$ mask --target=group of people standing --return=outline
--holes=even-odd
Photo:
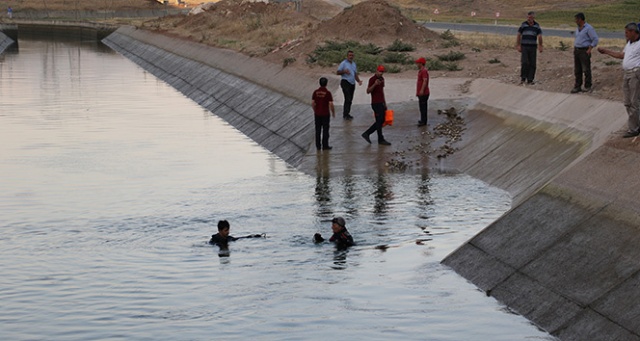
[[[312,107],[314,111],[315,123],[315,141],[317,150],[328,150],[333,149],[329,144],[329,134],[330,118],[335,116],[335,109],[333,103],[333,97],[330,91],[326,88],[328,83],[327,78],[323,77],[319,80],[320,87],[312,93]],[[371,107],[374,113],[375,122],[360,136],[371,145],[370,135],[376,132],[378,145],[392,145],[384,137],[382,130],[384,124],[387,107],[384,91],[385,82],[384,75],[386,70],[384,65],[378,65],[374,74],[368,81],[366,92],[371,95]],[[363,83],[359,76],[356,63],[354,59],[355,55],[353,51],[348,51],[346,57],[339,65],[336,74],[341,76],[340,86],[344,95],[343,120],[352,121],[351,108],[356,87],[356,82],[360,87]],[[415,61],[419,68],[416,95],[418,97],[420,114],[419,127],[427,125],[427,116],[429,92],[429,77],[425,58],[420,58]]]
[[[583,91],[582,86],[584,83],[584,91],[591,91],[592,85],[591,62],[591,55],[592,49],[596,47],[599,39],[595,30],[590,24],[586,23],[584,13],[577,13],[574,17],[577,27],[575,31],[574,52],[574,70],[575,82],[571,93],[577,93]],[[537,65],[537,52],[543,53],[543,47],[542,30],[538,22],[535,21],[535,12],[531,11],[527,13],[527,20],[522,23],[518,29],[516,40],[516,48],[521,54],[521,84],[534,84]]]
[[[622,65],[624,71],[623,88],[623,100],[628,116],[628,131],[622,136],[626,138],[640,136],[640,42],[640,32],[638,23],[630,23],[625,26],[625,36],[627,43],[621,52],[603,48],[597,48],[598,52],[623,60]],[[593,83],[591,68],[591,60],[592,52],[598,44],[599,39],[594,27],[587,23],[584,13],[577,13],[574,17],[576,25],[573,56],[574,56],[574,69],[575,83],[570,93],[591,92]],[[521,54],[521,84],[534,84],[535,80],[537,51],[543,52],[542,31],[539,24],[535,21],[535,12],[531,11],[527,15],[527,20],[519,27],[516,40],[516,48]]]

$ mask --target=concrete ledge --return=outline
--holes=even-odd
[[[423,172],[433,168],[464,172],[510,192],[513,197],[513,209],[447,257],[443,262],[496,298],[554,335],[567,340],[640,340],[638,321],[640,310],[634,304],[640,296],[640,209],[637,204],[640,182],[636,172],[640,159],[638,152],[611,142],[611,134],[625,128],[626,116],[621,103],[596,100],[586,96],[548,93],[510,86],[491,80],[463,80],[449,81],[433,79],[434,90],[441,81],[448,89],[465,88],[454,95],[440,93],[430,101],[430,124],[443,120],[432,113],[439,108],[464,105],[467,130],[454,155],[443,160],[417,159],[414,171]],[[384,133],[395,143],[389,147],[368,145],[359,135],[372,122],[370,110],[361,91],[356,93],[354,108],[356,120],[332,122],[332,141],[340,147],[328,152],[308,151],[314,137],[308,97],[317,86],[316,77],[298,73],[245,56],[130,28],[122,28],[105,39],[105,43],[182,92],[291,164],[310,174],[321,176],[343,173],[384,172],[384,158],[409,146],[412,139],[420,138],[422,130],[416,128],[417,104],[410,99],[415,82],[392,78],[387,84],[389,103],[394,103],[397,122]]]
[[[16,42],[1,32],[0,33],[0,54],[4,53],[5,50],[10,46]]]
[[[307,115],[311,105],[300,100],[305,86],[298,85],[293,95],[298,94],[300,99],[273,90],[274,84],[287,83],[289,88],[296,87],[294,83],[283,81],[281,70],[272,65],[268,67],[257,66],[238,69],[238,64],[246,63],[246,57],[194,43],[172,39],[127,27],[119,29],[103,40],[105,44],[122,54],[212,112],[261,145],[294,166],[300,163],[312,140],[313,135],[312,120],[299,120],[300,116]],[[268,87],[249,81],[238,74],[249,77],[253,69],[262,80],[269,79]],[[308,84],[318,84],[309,80]],[[189,59],[185,56],[196,56]]]
[[[541,327],[564,340],[640,340],[640,334],[637,322],[640,312],[635,306],[640,295],[640,262],[640,210],[637,205],[637,194],[640,190],[640,179],[637,175],[637,166],[640,162],[640,156],[636,151],[617,148],[608,141],[560,173],[539,191],[524,201],[469,241],[472,252],[466,244],[442,261],[465,277]],[[496,274],[493,270],[497,262],[512,272]]]

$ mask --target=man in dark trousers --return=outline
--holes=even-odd
[[[330,120],[331,116],[335,118],[335,111],[331,92],[326,87],[328,83],[327,78],[323,77],[319,81],[320,87],[313,92],[312,99],[312,107],[314,111],[315,123],[315,141],[317,150],[322,150],[320,149],[329,150],[333,148],[329,145],[329,134]]]
[[[354,60],[354,52],[350,50],[347,53],[346,59],[341,62],[336,73],[341,76],[341,81],[340,85],[344,95],[343,116],[344,120],[351,120],[354,118],[350,114],[352,102],[356,86],[356,82],[362,86],[362,82],[357,71],[357,66]]]
[[[521,54],[521,83],[533,84],[537,66],[537,49],[542,53],[543,49],[542,31],[539,25],[535,20],[535,12],[531,11],[527,15],[527,21],[523,22],[519,28],[518,31],[516,43],[516,48]]]
[[[592,83],[591,60],[592,50],[597,46],[599,39],[595,30],[591,25],[585,22],[585,16],[582,12],[575,15],[575,20],[577,27],[575,31],[574,52],[574,69],[575,83],[574,87],[571,91],[571,93],[577,93],[583,91],[581,87],[583,83],[583,73],[584,75],[584,91],[589,92],[591,91]]]
[[[379,145],[390,145],[392,144],[385,140],[382,131],[383,124],[385,120],[385,113],[387,109],[384,93],[384,81],[383,74],[385,71],[384,65],[379,65],[374,75],[369,80],[366,92],[371,95],[371,106],[374,112],[375,121],[370,128],[361,135],[368,143],[372,143],[369,136],[375,131],[377,132]]]
[[[421,57],[415,61],[418,66],[419,72],[418,70],[417,82],[416,95],[418,98],[420,115],[420,119],[418,123],[418,127],[425,126],[427,125],[428,117],[427,115],[428,111],[428,101],[430,93],[429,86],[429,75],[428,71],[426,67],[426,59]]]

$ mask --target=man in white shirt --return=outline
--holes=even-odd
[[[622,66],[624,70],[623,87],[624,104],[626,108],[628,116],[628,131],[622,136],[625,138],[634,137],[640,135],[640,41],[640,31],[637,23],[630,23],[625,26],[625,35],[627,43],[622,52],[609,50],[604,48],[598,48],[599,52],[623,60]]]
[[[357,71],[357,66],[354,60],[354,52],[350,50],[347,53],[346,59],[342,61],[337,70],[337,75],[341,75],[341,81],[340,85],[344,94],[343,117],[346,120],[352,120],[353,116],[350,115],[351,107],[356,85],[356,81],[361,86],[362,82]]]

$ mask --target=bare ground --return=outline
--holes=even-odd
[[[305,0],[303,11],[297,12],[291,3],[279,4],[252,3],[229,0],[222,0],[203,13],[195,15],[167,17],[141,23],[142,28],[154,30],[219,47],[232,49],[279,64],[288,59],[287,67],[311,70],[320,75],[334,72],[334,66],[322,67],[306,64],[307,56],[320,44],[327,40],[347,41],[352,40],[386,47],[397,39],[410,43],[416,47],[416,51],[409,53],[414,57],[434,58],[455,51],[463,52],[466,58],[458,62],[462,71],[430,71],[431,77],[482,78],[496,79],[509,84],[519,85],[520,55],[515,48],[515,27],[513,37],[497,39],[503,42],[492,42],[495,38],[479,35],[462,38],[459,46],[445,47],[439,33],[431,31],[402,15],[398,7],[382,0],[368,0],[343,10],[321,0]],[[538,54],[538,67],[535,84],[529,86],[534,89],[555,92],[569,92],[574,84],[572,48],[561,50],[558,40],[548,39],[544,51]],[[592,59],[592,67],[594,84],[592,93],[582,93],[578,95],[617,101],[622,101],[621,86],[622,75],[620,63],[610,57],[595,52]],[[398,74],[388,76],[413,78],[415,71],[409,68]],[[335,12],[335,16],[323,20],[318,18]],[[571,47],[572,41],[568,40],[562,43]]]
[[[514,49],[515,35],[507,38],[476,34],[457,35],[463,43],[459,46],[445,47],[439,33],[431,31],[407,18],[403,13],[429,13],[437,7],[442,15],[464,15],[470,10],[478,11],[478,15],[490,15],[494,8],[500,8],[502,17],[516,18],[529,9],[579,8],[597,0],[584,0],[579,3],[560,3],[550,0],[524,0],[510,6],[511,1],[491,0],[435,0],[427,3],[416,0],[365,0],[303,0],[301,11],[296,11],[294,3],[267,3],[236,0],[221,0],[201,14],[169,16],[157,19],[133,20],[128,22],[142,28],[218,47],[231,49],[278,64],[288,60],[287,67],[310,70],[320,75],[334,72],[335,66],[321,67],[306,63],[307,56],[320,44],[327,40],[353,40],[385,47],[398,39],[416,46],[416,51],[410,53],[412,57],[434,58],[454,51],[463,52],[466,58],[458,62],[461,71],[430,71],[431,77],[488,78],[515,85],[519,84],[520,54]],[[573,60],[571,48],[562,51],[558,40],[546,38],[545,50],[538,55],[538,69],[534,89],[556,92],[569,92],[573,85]],[[91,10],[161,8],[162,4],[154,0],[47,0],[11,0],[9,4],[17,12],[23,10]],[[593,92],[577,94],[615,101],[622,101],[621,87],[622,73],[619,61],[595,52],[592,61],[594,85]],[[408,66],[402,73],[387,76],[414,78],[416,72]],[[193,8],[200,4],[199,0],[184,0],[180,7]],[[624,42],[618,41],[604,42],[600,45],[621,48]],[[355,4],[343,9],[339,4]],[[171,6],[177,6],[177,0],[170,0]],[[571,47],[572,41],[568,40],[562,43]]]

